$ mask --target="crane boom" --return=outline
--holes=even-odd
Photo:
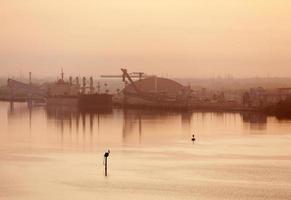
[[[122,78],[123,82],[125,82],[125,79],[128,79],[131,84],[132,84],[134,88],[137,93],[141,94],[141,91],[137,86],[132,79],[134,78],[138,78],[140,81],[142,78],[149,77],[155,77],[152,75],[146,75],[145,73],[141,72],[134,72],[128,73],[127,70],[128,69],[122,68],[121,67],[122,75],[101,75],[101,78]]]
[[[140,93],[140,90],[139,89],[134,82],[131,77],[127,72],[127,69],[121,68],[121,70],[123,73],[123,79],[124,81],[126,77],[127,78],[133,86],[137,93]]]
[[[99,77],[104,78],[121,78],[124,76],[122,75],[102,75]],[[139,78],[139,76],[137,75],[130,75],[131,78]]]

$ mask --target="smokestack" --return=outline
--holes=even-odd
[[[76,85],[79,86],[80,85],[79,81],[79,77],[76,77]]]
[[[29,72],[29,83],[30,87],[32,83],[32,74],[33,73]]]
[[[80,88],[79,77],[77,77],[75,78],[76,82],[76,85],[78,89],[78,93],[80,93]]]
[[[93,94],[94,92],[93,79],[93,77],[90,77],[90,93]]]
[[[72,85],[72,76],[70,76],[69,79],[69,84]]]
[[[100,92],[100,82],[98,80],[98,86],[97,84],[98,91],[98,95]]]
[[[61,70],[61,79],[64,80],[64,76],[63,67]]]
[[[82,93],[85,94],[86,84],[86,79],[87,78],[83,77],[83,84],[82,89]]]

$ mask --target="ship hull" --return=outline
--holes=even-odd
[[[89,109],[111,107],[112,105],[112,95],[106,94],[82,94],[78,96],[62,96],[48,97],[47,100],[47,105],[50,106],[64,106],[77,107],[81,109]]]
[[[71,97],[61,96],[57,96],[55,97],[48,97],[46,100],[47,106],[67,106],[71,107],[74,106],[78,106],[78,97]]]
[[[112,95],[106,94],[88,94],[84,95],[80,95],[78,98],[78,107],[82,109],[99,108],[107,108],[112,106]]]

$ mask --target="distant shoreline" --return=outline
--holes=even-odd
[[[240,106],[228,106],[206,105],[198,105],[187,107],[188,108],[183,107],[177,108],[179,107],[161,107],[134,105],[128,105],[114,104],[113,103],[112,108],[131,109],[150,110],[150,111],[154,110],[161,111],[182,112],[217,112],[238,113],[256,113],[263,114],[267,116],[274,116],[280,119],[291,119],[291,111],[290,113],[288,109],[277,108],[278,106],[267,107],[263,108],[251,108]],[[26,102],[26,100],[21,98],[16,98],[12,99],[9,97],[2,97],[4,96],[0,97],[0,102],[15,102],[22,103]]]

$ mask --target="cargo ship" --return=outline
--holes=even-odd
[[[112,95],[104,93],[102,94],[96,93],[92,93],[94,94],[80,94],[78,97],[78,107],[81,109],[85,110],[89,109],[110,108],[112,105]]]
[[[47,106],[70,106],[76,107],[80,109],[98,109],[107,108],[112,106],[112,95],[104,93],[95,92],[93,85],[93,79],[94,78],[90,77],[90,86],[86,88],[86,79],[84,76],[82,86],[80,86],[78,77],[76,77],[76,81],[74,85],[73,82],[72,77],[69,78],[69,82],[64,81],[64,72],[61,73],[61,78],[54,83],[48,86],[48,92],[47,96],[46,101]]]

